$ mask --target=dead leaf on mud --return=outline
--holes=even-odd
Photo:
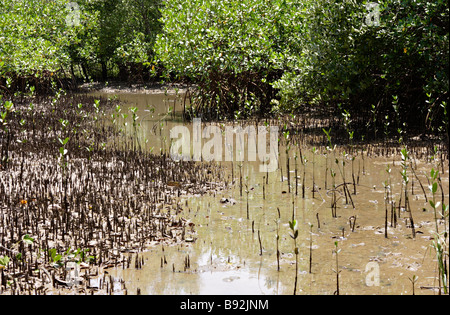
[[[167,184],[167,186],[172,187],[174,187],[181,188],[181,184],[178,182],[173,181],[169,181]]]

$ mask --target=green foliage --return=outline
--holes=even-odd
[[[49,254],[49,258],[54,267],[58,267],[63,266],[65,262],[71,261],[77,263],[85,262],[89,263],[95,259],[95,257],[88,255],[90,249],[79,249],[73,250],[69,247],[65,252],[60,253],[54,248],[48,250]]]
[[[23,236],[22,240],[25,244],[30,245],[32,245],[34,243],[34,239],[27,234]]]
[[[290,234],[291,238],[293,238],[295,240],[298,236],[298,223],[294,218],[293,221],[289,221],[289,226],[292,232],[292,234]]]
[[[67,12],[65,9],[65,1],[27,0],[0,0],[0,11],[2,15],[0,23],[0,59],[2,62],[2,73],[15,73],[18,75],[30,75],[39,76],[44,75],[44,72],[56,72],[61,66],[69,64],[69,57],[66,48],[72,34],[66,25],[62,12]]]
[[[343,120],[349,136],[353,140],[359,128],[371,135],[395,136],[401,143],[406,132],[426,129],[444,135],[448,134],[449,10],[447,1],[403,0],[378,0],[376,22],[367,18],[375,11],[368,1],[354,0],[328,0],[308,1],[280,0],[189,0],[80,0],[73,2],[66,0],[0,0],[0,93],[22,89],[31,81],[38,91],[39,83],[46,81],[50,84],[55,79],[80,77],[86,80],[116,78],[138,81],[161,75],[168,80],[183,80],[195,84],[198,88],[193,95],[192,114],[212,118],[243,118],[255,114],[266,116],[324,105]],[[75,2],[75,11],[70,11]]]
[[[158,36],[155,49],[160,63],[165,66],[167,78],[188,80],[199,85],[193,115],[201,112],[215,118],[240,118],[246,115],[295,110],[304,107],[326,105],[340,114],[338,104],[347,110],[346,115],[364,123],[359,126],[376,132],[381,127],[390,135],[391,129],[404,131],[417,127],[448,132],[448,119],[443,118],[448,100],[448,6],[446,1],[411,1],[389,0],[379,1],[377,23],[371,23],[367,17],[374,12],[365,1],[347,0],[291,1],[287,0],[255,1],[235,1],[198,0],[194,1],[169,0],[162,11],[163,32]],[[385,121],[400,116],[401,124],[390,124]],[[392,95],[397,97],[397,108],[393,108]]]
[[[303,27],[303,32],[291,33],[295,38],[289,43],[286,58],[290,60],[281,79],[274,84],[279,89],[283,108],[290,110],[299,106],[324,104],[336,109],[338,104],[343,104],[353,116],[361,118],[374,131],[383,126],[390,126],[384,122],[397,113],[408,130],[416,127],[433,129],[437,127],[444,131],[448,131],[448,122],[441,118],[448,101],[449,40],[448,31],[448,3],[444,1],[407,1],[391,0],[379,1],[379,24],[367,23],[366,18],[370,12],[366,7],[366,1],[331,1],[319,0],[306,5]],[[397,96],[397,109],[392,107],[392,96]],[[391,128],[399,128],[391,124]]]
[[[409,182],[409,178],[407,174],[408,165],[407,163],[409,158],[409,154],[406,148],[403,148],[401,151],[402,158],[401,167],[402,165],[401,175],[404,183],[406,186]]]
[[[149,68],[153,55],[153,43],[161,26],[159,22],[161,0],[80,0],[73,2],[66,0],[0,0],[0,90],[8,90],[12,92],[19,89],[23,90],[24,80],[39,83],[50,80],[81,76],[88,80],[101,76],[106,79],[111,69],[113,74],[127,74],[132,66],[139,65],[141,70]],[[5,86],[8,78],[12,79],[11,87]]]
[[[34,238],[33,238],[27,234],[23,236],[21,240],[14,244],[13,248],[14,249],[9,251],[14,252],[16,252],[15,258],[18,260],[21,260],[22,258],[22,253],[16,251],[18,247],[20,242],[22,242],[27,245],[32,245],[34,242]],[[10,261],[10,257],[5,255],[0,257],[0,268],[1,266],[0,270],[7,267]]]
[[[60,264],[60,262],[63,257],[62,255],[57,253],[56,249],[52,248],[54,249],[49,249],[49,251],[51,262],[53,262],[55,264]]]
[[[7,266],[10,260],[11,259],[7,256],[4,256],[0,257],[0,265],[3,266]]]
[[[287,18],[286,14],[292,11],[286,2],[281,0],[267,1],[234,0],[220,1],[215,0],[207,1],[201,0],[189,1],[173,0],[166,3],[162,19],[164,26],[162,34],[157,39],[155,50],[160,61],[167,69],[168,77],[185,79],[198,85],[199,89],[196,109],[205,113],[210,112],[210,116],[217,118],[241,118],[248,114],[261,113],[270,109],[270,101],[275,94],[270,84],[278,75],[281,67],[277,60],[282,48],[280,44],[284,22]]]
[[[86,58],[86,54],[81,54],[79,59],[85,68],[91,69],[91,73],[95,75],[92,69],[95,69],[95,64],[100,64],[102,68],[101,73],[103,80],[107,80],[109,67],[113,71],[115,67],[119,69],[117,74],[126,78],[131,70],[142,72],[143,68],[148,68],[151,63],[153,55],[153,44],[157,34],[161,28],[160,21],[159,23],[161,2],[160,0],[133,0],[129,1],[121,0],[93,0],[95,1],[83,0],[85,11],[96,16],[97,20],[93,28],[82,34],[93,42],[92,51],[87,56],[94,56],[93,60]],[[85,75],[91,76],[87,69]]]

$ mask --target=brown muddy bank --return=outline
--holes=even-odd
[[[154,154],[138,150],[133,140],[107,121],[106,115],[110,113],[113,103],[103,98],[97,103],[94,98],[83,95],[58,95],[52,98],[27,97],[14,100],[14,108],[8,113],[7,122],[2,130],[2,166],[0,173],[0,263],[1,274],[0,294],[48,294],[63,293],[106,294],[115,288],[123,294],[127,292],[123,282],[105,276],[105,270],[114,266],[125,268],[141,265],[143,261],[137,256],[132,258],[128,253],[140,253],[150,245],[193,241],[196,225],[183,217],[184,206],[175,199],[185,194],[200,195],[220,189],[220,168],[216,166],[184,162],[175,163],[163,152]]]

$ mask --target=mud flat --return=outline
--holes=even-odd
[[[128,268],[132,263],[134,267],[144,263],[137,255],[149,246],[193,241],[191,234],[195,232],[195,224],[183,217],[184,205],[176,201],[179,197],[185,195],[201,195],[221,189],[219,182],[220,170],[217,166],[184,162],[173,162],[163,151],[156,154],[141,151],[136,148],[134,141],[106,121],[105,116],[113,107],[112,101],[80,95],[62,95],[52,98],[32,98],[14,102],[14,109],[8,113],[7,129],[2,129],[2,157],[7,156],[2,162],[0,173],[0,244],[1,294],[89,294],[128,293],[123,280],[106,277],[105,270],[113,267]],[[130,253],[135,253],[136,257],[131,258]]]
[[[275,172],[265,173],[259,171],[260,162],[215,162],[222,170],[221,177],[227,184],[223,190],[202,196],[185,196],[179,200],[185,207],[184,218],[194,223],[196,228],[195,241],[171,246],[156,246],[142,254],[145,264],[142,268],[114,269],[110,273],[124,280],[130,291],[146,294],[292,294],[295,276],[295,252],[289,224],[294,217],[298,222],[299,234],[297,241],[299,264],[297,294],[335,294],[337,290],[336,270],[339,274],[340,294],[412,294],[414,288],[416,294],[437,294],[443,291],[434,245],[437,240],[445,247],[448,241],[448,211],[442,206],[448,204],[448,153],[440,142],[435,145],[414,140],[403,145],[393,142],[347,144],[331,132],[331,146],[322,128],[329,128],[327,120],[304,117],[290,122],[252,120],[235,122],[203,123],[223,127],[230,123],[240,127],[276,125],[280,126],[278,167]],[[184,97],[181,93],[163,93],[150,95],[127,93],[113,94],[118,100],[138,108],[140,128],[136,135],[131,127],[128,134],[134,134],[148,149],[168,151],[170,130],[175,126],[181,125],[191,128],[192,122],[181,120]],[[429,200],[440,201],[436,216]],[[339,264],[336,268],[335,241],[339,249]],[[289,126],[289,138],[283,132],[283,125]],[[407,186],[401,173],[406,169],[408,180]],[[433,180],[430,175],[433,169],[440,174]],[[402,151],[407,148],[408,157],[404,161]],[[436,182],[435,194],[428,187]],[[443,252],[443,262],[448,264],[448,256]],[[405,192],[409,199],[405,207]]]
[[[442,143],[424,143],[422,138],[400,145],[392,141],[348,144],[330,128],[330,120],[306,116],[277,121],[261,120],[203,123],[223,128],[228,124],[242,127],[276,125],[280,127],[278,147],[278,166],[275,172],[260,172],[260,161],[207,162],[175,161],[168,155],[171,146],[170,131],[175,126],[191,127],[191,122],[183,120],[185,96],[177,90],[157,89],[150,93],[122,90],[118,87],[111,91],[97,90],[86,95],[62,96],[56,99],[28,99],[16,104],[9,123],[9,132],[2,131],[2,149],[8,147],[8,164],[2,166],[0,181],[0,242],[1,294],[293,294],[296,277],[296,294],[444,294],[443,274],[448,273],[448,224],[449,184],[448,153]],[[296,219],[299,236],[294,244],[290,223]]]

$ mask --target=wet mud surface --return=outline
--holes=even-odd
[[[269,173],[259,172],[260,162],[174,162],[168,154],[171,142],[169,130],[178,125],[192,126],[182,120],[183,95],[173,91],[142,93],[100,90],[89,95],[114,101],[103,117],[99,134],[94,142],[107,148],[90,157],[88,149],[78,156],[71,154],[66,172],[59,164],[57,136],[64,137],[56,119],[53,129],[39,135],[54,141],[30,143],[28,154],[13,153],[8,173],[1,172],[1,241],[0,256],[13,256],[14,251],[24,253],[22,260],[12,259],[2,271],[2,294],[9,294],[251,294],[293,294],[296,263],[294,240],[290,236],[289,222],[294,218],[298,221],[298,275],[297,294],[336,294],[339,271],[339,294],[412,294],[414,288],[416,294],[437,294],[440,283],[436,252],[432,245],[448,227],[448,217],[442,218],[442,204],[449,204],[448,158],[444,153],[431,158],[429,149],[411,148],[407,172],[409,176],[408,191],[409,205],[406,209],[401,149],[379,145],[327,148],[325,135],[300,135],[286,154],[286,143],[280,140],[278,170]],[[436,216],[429,202],[434,197],[429,188],[431,169],[439,170],[440,182],[434,198],[441,203]],[[65,265],[54,263],[50,249],[56,249]],[[33,245],[20,240],[24,234],[34,238]],[[79,249],[90,249],[81,263]],[[89,147],[93,143],[90,138],[76,143]],[[340,251],[336,267],[336,243]],[[134,117],[129,107],[137,109]],[[76,152],[76,147],[70,147],[68,152]],[[35,137],[30,130],[29,140]],[[66,265],[75,261],[73,268]],[[449,240],[441,238],[443,244]]]
[[[427,158],[427,149],[415,148],[410,157],[408,194],[415,229],[413,237],[409,211],[404,208],[401,149],[373,146],[361,147],[350,155],[347,147],[329,151],[326,146],[311,147],[309,138],[289,151],[289,178],[288,182],[285,146],[280,146],[279,166],[276,172],[259,173],[259,162],[216,162],[223,170],[223,178],[229,182],[226,189],[211,195],[184,197],[180,202],[185,205],[183,218],[195,223],[195,241],[171,246],[157,246],[143,253],[145,263],[139,270],[117,269],[114,275],[125,280],[130,291],[139,291],[144,294],[293,294],[295,263],[294,245],[289,233],[289,223],[293,214],[299,222],[299,281],[296,294],[334,294],[336,289],[335,241],[339,247],[339,278],[340,294],[412,294],[413,285],[410,279],[417,277],[414,287],[416,294],[436,294],[439,285],[436,253],[430,244],[437,238],[434,212],[429,203],[432,195],[428,187],[431,168],[440,169],[441,189],[436,194],[436,199],[448,204],[448,160],[437,155],[435,159]],[[164,105],[143,121],[141,139],[151,139],[150,131],[169,108],[182,108],[182,97],[173,94],[163,101]],[[169,137],[169,130],[181,122],[174,114],[162,125],[158,125],[159,139],[147,141],[147,145],[157,147],[170,142],[156,142]],[[145,97],[125,94],[118,96],[144,110],[161,102]],[[448,231],[448,219],[438,215],[438,232]],[[279,233],[280,271],[277,270],[277,228]],[[342,173],[351,196],[345,198]],[[336,172],[335,181],[336,189],[332,189],[331,168]],[[333,215],[332,203],[333,190],[337,200]],[[389,198],[387,200],[385,184],[389,180]],[[358,183],[353,186],[353,176]]]

